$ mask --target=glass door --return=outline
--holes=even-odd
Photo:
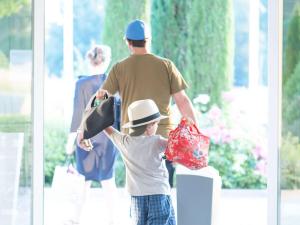
[[[33,63],[32,42],[32,2],[28,0],[14,1],[1,1],[0,5],[0,106],[0,203],[0,218],[1,224],[13,225],[16,224],[28,225],[32,224],[32,174],[33,161],[32,140],[32,105],[31,101],[32,95],[32,67]]]
[[[280,217],[280,225],[291,225],[298,224],[300,220],[300,136],[300,113],[299,109],[300,101],[300,47],[300,0],[283,0],[283,66],[282,89],[282,130],[280,156]]]

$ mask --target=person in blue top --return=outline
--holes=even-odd
[[[110,224],[113,224],[114,217],[116,217],[114,212],[116,207],[116,187],[114,175],[114,165],[117,154],[117,152],[113,144],[106,135],[102,132],[91,138],[94,151],[88,152],[79,147],[75,142],[77,129],[79,128],[84,110],[91,97],[99,88],[103,83],[107,77],[105,73],[111,61],[111,50],[109,46],[103,45],[96,45],[86,54],[90,64],[90,75],[86,76],[80,76],[76,83],[73,106],[73,112],[71,125],[65,152],[70,155],[75,151],[77,172],[85,176],[86,182],[86,193],[91,185],[91,181],[95,181],[100,182],[103,189],[107,207]],[[81,212],[85,201],[86,195],[81,201],[83,203],[77,206],[74,215],[77,215],[69,224],[79,224]],[[116,101],[116,120],[114,126],[119,129],[119,117],[120,119],[119,101]]]

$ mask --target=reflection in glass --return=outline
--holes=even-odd
[[[284,2],[283,41],[283,57],[282,102],[282,141],[280,157],[281,171],[281,225],[291,225],[298,224],[300,220],[300,148],[300,112],[299,108],[300,104],[300,44],[300,0],[285,0]]]
[[[0,222],[7,225],[16,224],[28,225],[31,224],[31,173],[32,166],[31,127],[31,88],[32,66],[31,35],[31,1],[27,0],[19,1],[0,1],[0,28],[1,32],[0,39],[0,128]]]

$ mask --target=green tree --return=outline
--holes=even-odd
[[[105,10],[104,24],[103,37],[103,44],[106,44],[110,46],[112,50],[112,64],[113,64],[127,56],[129,53],[127,47],[124,42],[123,38],[126,27],[129,22],[135,19],[141,19],[149,23],[149,7],[150,1],[148,0],[131,1],[125,0],[110,0],[106,1]]]
[[[232,0],[216,0],[212,1],[202,0],[192,0],[187,3],[189,3],[189,8],[187,16],[187,31],[188,35],[187,40],[187,54],[186,77],[190,87],[188,91],[189,95],[193,98],[202,93],[209,94],[211,98],[211,103],[221,104],[221,92],[228,89],[232,82],[233,48],[233,25]]]
[[[300,8],[300,4],[296,4],[294,10],[293,15],[289,23],[288,22],[287,32],[287,36],[285,48],[285,53],[283,71],[283,83],[284,85],[293,73],[296,67],[296,66],[300,59]]]
[[[32,20],[31,13],[31,9],[28,0],[18,0],[20,1],[12,0],[14,1],[8,0],[0,0],[0,27],[1,31],[0,40],[0,49],[2,61],[1,64],[5,67],[5,61],[9,61],[9,53],[11,49],[31,49],[31,18]]]
[[[152,51],[157,55],[171,59],[182,73],[185,71],[186,59],[187,59],[186,54],[187,48],[186,44],[187,36],[187,26],[186,22],[187,8],[187,1],[183,0],[153,0],[151,8],[151,17],[152,39]]]
[[[281,170],[280,169],[281,175],[281,188],[284,189],[299,189],[300,187],[300,166],[299,161],[300,153],[299,148],[300,150],[300,141],[299,137],[294,136],[289,132],[282,137],[281,150],[281,166],[280,164]]]
[[[295,4],[293,14],[290,20],[287,24],[287,36],[286,41],[284,47],[284,55],[285,53],[283,68],[283,132],[292,132],[293,135],[300,137],[300,111],[298,110],[300,103],[300,44],[300,4]]]
[[[21,9],[30,5],[30,1],[28,0],[1,0],[0,3],[0,18],[3,17],[8,16],[12,16],[10,15],[14,14],[18,13]]]
[[[285,83],[283,87],[283,124],[284,132],[292,132],[293,135],[297,135],[300,139],[300,112],[299,108],[300,104],[300,59],[299,61],[295,68],[293,73],[289,76],[289,78]]]

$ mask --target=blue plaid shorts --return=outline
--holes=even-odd
[[[166,195],[148,195],[146,196],[131,196],[131,202],[130,213],[135,225],[176,225],[175,215],[170,196]]]

